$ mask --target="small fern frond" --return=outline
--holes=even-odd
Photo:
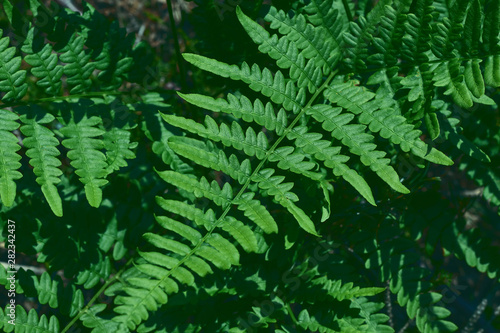
[[[103,140],[95,138],[104,134],[104,131],[95,127],[103,122],[101,118],[96,116],[89,117],[85,116],[78,120],[74,118],[67,122],[60,132],[68,139],[62,140],[62,145],[71,150],[66,154],[71,161],[71,165],[76,169],[75,173],[79,176],[81,181],[85,186],[85,193],[89,204],[93,207],[99,207],[102,200],[102,192],[101,187],[109,182],[105,179],[108,173],[106,170],[108,166],[105,155],[99,149],[103,149],[104,145]]]
[[[51,316],[49,320],[46,315],[39,317],[35,309],[32,309],[27,313],[22,306],[18,305],[15,308],[15,324],[8,323],[10,319],[9,315],[11,310],[8,306],[4,309],[0,309],[0,327],[5,333],[16,332],[26,332],[49,333],[59,333],[60,331],[58,319],[54,316]]]
[[[135,149],[139,143],[130,141],[131,133],[127,130],[115,127],[114,126],[111,130],[107,131],[103,134],[104,147],[106,151],[106,161],[108,165],[107,169],[109,173],[113,173],[112,172],[128,165],[125,159],[133,159],[136,157],[134,152],[130,149]]]
[[[18,129],[19,125],[17,122],[18,117],[15,113],[5,110],[0,110],[0,140],[2,143],[0,146],[0,198],[3,204],[8,207],[13,205],[16,195],[16,183],[13,181],[22,178],[22,174],[18,170],[21,166],[21,156],[17,153],[21,148],[19,144],[19,139],[11,132]]]
[[[221,189],[214,180],[210,185],[204,177],[199,181],[184,175],[171,171],[157,172],[161,178],[167,182],[177,187],[192,193],[197,197],[205,197],[225,209],[231,204],[236,204],[238,209],[243,211],[247,217],[253,221],[258,226],[264,226],[268,230],[274,230],[276,223],[265,207],[260,204],[257,200],[253,200],[253,195],[249,193],[236,200],[233,200],[233,194],[231,186],[227,183]]]
[[[20,56],[16,56],[16,47],[9,47],[10,43],[10,37],[1,37],[4,31],[0,29],[0,85],[0,92],[5,93],[2,97],[2,102],[9,102],[21,99],[27,92],[28,86],[26,82],[25,83],[27,74],[25,70],[21,69],[22,58]]]
[[[402,193],[409,193],[408,189],[400,183],[398,175],[394,169],[389,164],[391,160],[384,158],[385,152],[375,150],[376,145],[371,143],[373,136],[365,132],[366,126],[358,124],[348,124],[354,117],[354,115],[345,113],[341,114],[341,108],[335,108],[325,105],[317,105],[310,108],[308,111],[317,121],[321,122],[324,129],[332,133],[332,136],[341,141],[344,145],[348,146],[351,152],[360,156],[362,163],[368,166],[387,183],[394,189]]]
[[[51,44],[46,44],[42,49],[37,52],[33,49],[29,43],[22,48],[24,52],[28,53],[24,59],[28,64],[32,66],[31,71],[32,75],[40,79],[36,84],[45,89],[45,92],[50,95],[59,95],[61,91],[62,83],[61,79],[65,70],[62,65],[58,64],[59,61],[57,53],[53,53],[53,48]],[[35,27],[28,32],[28,40],[34,33]]]
[[[98,304],[93,306],[87,310],[81,315],[80,319],[85,327],[92,329],[92,333],[106,333],[111,332],[124,333],[128,331],[125,325],[112,320],[106,320],[97,316],[97,314],[105,310],[106,306],[105,304]]]
[[[72,87],[70,91],[73,95],[87,90],[92,84],[90,77],[95,68],[95,63],[91,62],[90,61],[91,56],[88,51],[84,49],[85,40],[83,36],[78,36],[74,34],[68,44],[63,48],[63,52],[59,57],[62,62],[67,63],[64,66],[64,73],[67,77],[67,84]]]
[[[36,181],[41,187],[43,193],[48,203],[55,215],[60,217],[63,215],[62,202],[56,186],[61,181],[60,179],[62,172],[59,168],[62,163],[57,157],[61,154],[57,148],[59,142],[53,132],[43,125],[52,123],[55,119],[51,114],[46,113],[42,116],[25,115],[21,116],[21,120],[24,125],[19,128],[24,136],[23,145],[28,148],[26,154],[30,159],[30,163],[33,167],[33,171],[37,177]]]
[[[196,94],[186,94],[178,93],[178,95],[190,103],[199,107],[216,112],[222,112],[230,114],[238,118],[250,123],[254,122],[264,127],[270,131],[276,131],[276,135],[282,135],[287,126],[287,115],[285,110],[281,109],[276,113],[271,103],[263,104],[258,98],[252,103],[250,99],[243,95],[238,97],[232,94],[227,94],[227,101],[221,98],[217,99],[207,96]]]

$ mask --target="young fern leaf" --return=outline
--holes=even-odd
[[[21,166],[20,159],[21,161],[21,156],[16,152],[21,149],[19,143],[19,139],[11,132],[18,129],[19,125],[17,122],[18,118],[17,114],[9,111],[0,109],[0,142],[3,144],[0,144],[0,198],[3,205],[9,207],[13,205],[16,195],[16,183],[13,181],[22,178],[22,174],[18,170]]]
[[[21,120],[24,124],[20,129],[25,138],[22,144],[27,147],[26,155],[30,158],[30,163],[33,167],[33,171],[37,177],[36,181],[41,187],[43,193],[52,210],[56,216],[61,217],[63,214],[62,202],[57,189],[55,185],[60,184],[62,172],[59,168],[62,163],[57,157],[61,154],[56,146],[60,144],[53,132],[43,125],[52,123],[56,118],[50,114],[47,113],[40,117],[33,118],[26,115],[21,116]]]
[[[104,146],[104,142],[100,139],[95,138],[104,134],[104,131],[95,127],[103,122],[100,117],[95,116],[89,117],[85,116],[77,121],[73,118],[59,131],[68,139],[62,140],[62,145],[69,149],[68,158],[72,161],[71,164],[76,169],[75,173],[79,176],[81,181],[85,186],[85,193],[90,206],[98,208],[102,200],[102,192],[101,187],[109,183],[105,178],[108,173],[106,170],[108,166],[105,155],[100,151]]]

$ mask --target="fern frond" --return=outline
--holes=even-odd
[[[348,27],[348,20],[347,16],[341,15],[340,12],[344,12],[345,10],[339,2],[331,0],[325,1],[313,0],[303,8],[307,15],[307,19],[315,26],[322,26],[326,28],[329,34],[328,40],[335,39],[339,45],[343,45],[343,40],[338,38]]]
[[[67,63],[64,66],[64,73],[67,77],[67,81],[68,85],[72,86],[70,93],[75,94],[80,93],[88,89],[92,84],[90,77],[95,68],[95,64],[90,61],[91,56],[88,51],[84,50],[84,46],[85,40],[83,36],[78,36],[75,33],[62,51],[63,51],[59,58],[62,62]]]
[[[30,164],[34,167],[33,171],[37,177],[36,182],[42,186],[42,191],[46,199],[55,215],[60,217],[63,215],[62,202],[56,186],[61,180],[62,171],[58,168],[62,163],[57,157],[61,154],[56,146],[60,144],[53,132],[43,125],[52,123],[56,118],[50,114],[46,113],[42,116],[30,116],[24,115],[20,117],[24,125],[19,128],[24,136],[23,145],[27,147],[26,155],[30,158]]]
[[[457,329],[456,325],[443,319],[451,315],[448,310],[436,304],[441,300],[442,295],[431,291],[432,284],[429,280],[429,270],[415,265],[418,259],[418,255],[414,251],[409,251],[412,247],[412,241],[406,238],[397,238],[399,234],[397,227],[391,226],[387,226],[381,234],[384,240],[380,239],[375,251],[371,251],[370,256],[365,263],[366,269],[377,269],[380,281],[385,281],[390,280],[390,288],[391,292],[397,295],[397,299],[400,306],[405,306],[409,318],[415,319],[418,329],[423,332],[427,331],[438,332],[452,332]],[[383,253],[388,253],[391,257],[391,261],[383,263],[380,259]],[[414,292],[418,289],[418,293]]]
[[[303,50],[300,52],[295,43],[286,37],[282,37],[278,39],[277,35],[271,36],[265,29],[245,15],[238,6],[237,14],[240,21],[248,34],[259,47],[260,52],[269,54],[270,57],[276,60],[279,67],[285,69],[289,69],[290,78],[297,81],[297,87],[302,88],[307,87],[310,93],[314,93],[320,86],[323,74],[320,67],[316,65],[314,59],[306,60],[308,58],[307,51]]]
[[[276,113],[271,103],[267,103],[264,105],[258,98],[252,103],[250,99],[243,95],[238,97],[232,94],[227,94],[227,101],[221,98],[217,99],[207,96],[196,94],[186,94],[178,93],[178,95],[190,103],[199,107],[216,112],[222,112],[230,114],[238,118],[250,123],[254,122],[264,127],[270,131],[276,131],[276,134],[282,135],[287,126],[287,115],[285,110],[281,109]]]
[[[35,309],[31,309],[28,313],[19,304],[15,308],[15,324],[13,325],[9,323],[10,317],[7,315],[10,313],[11,309],[7,307],[4,310],[0,308],[0,328],[2,328],[5,333],[16,332],[20,331],[23,332],[52,333],[59,333],[60,331],[58,319],[54,316],[51,316],[49,320],[46,315],[39,317]]]
[[[395,190],[404,193],[409,193],[409,190],[399,182],[399,177],[395,170],[389,165],[390,160],[386,158],[382,158],[386,155],[383,151],[375,151],[376,145],[372,143],[373,136],[365,132],[365,126],[357,124],[348,124],[355,116],[351,114],[341,114],[341,108],[335,108],[325,105],[316,105],[309,109],[308,113],[312,114],[315,119],[322,123],[323,128],[331,133],[337,139],[341,141],[344,145],[348,146],[352,153],[359,155],[362,163],[368,166],[387,183]]]
[[[316,66],[322,69],[323,75],[329,75],[334,68],[340,57],[340,53],[336,39],[328,39],[330,43],[324,43],[327,33],[325,27],[321,26],[316,27],[308,23],[304,15],[297,13],[292,17],[288,16],[284,11],[271,7],[269,11],[263,19],[271,23],[270,28],[278,30],[283,35],[300,50],[302,50],[301,54],[307,59],[313,59]]]
[[[430,148],[422,141],[419,138],[421,132],[414,129],[413,125],[407,123],[405,118],[399,115],[378,100],[374,99],[374,94],[359,87],[347,83],[336,85],[334,89],[332,87],[325,91],[326,97],[331,101],[359,116],[359,121],[364,124],[373,132],[379,132],[382,137],[388,139],[395,144],[400,145],[402,150],[406,152],[410,151],[417,156],[428,160],[434,163],[445,165],[452,165],[453,163],[449,158],[435,148]]]
[[[227,146],[231,146],[237,149],[242,150],[249,156],[255,156],[262,161],[265,158],[272,162],[278,162],[278,167],[284,170],[289,170],[295,173],[303,175],[314,180],[317,180],[323,177],[321,174],[310,171],[315,165],[310,162],[304,161],[305,156],[298,152],[294,152],[294,148],[289,146],[277,148],[273,151],[269,150],[268,140],[263,132],[256,133],[250,126],[244,133],[242,128],[237,122],[233,122],[230,127],[224,123],[220,126],[208,115],[205,119],[205,126],[202,125],[192,120],[172,115],[168,115],[162,114],[163,119],[170,124],[184,129],[203,137],[208,138],[216,142],[221,142]]]
[[[128,331],[125,325],[112,320],[106,320],[97,316],[98,313],[102,312],[106,308],[106,304],[98,304],[93,306],[89,309],[84,312],[80,318],[84,326],[92,329],[92,333],[106,333],[111,332],[124,333],[128,332]]]
[[[109,173],[119,169],[128,165],[125,159],[133,159],[136,157],[134,152],[131,149],[137,148],[138,142],[131,142],[130,138],[132,134],[127,130],[115,127],[113,127],[110,131],[106,131],[103,135],[104,147],[106,151],[106,161],[108,165],[107,169]]]
[[[298,89],[292,81],[286,81],[284,75],[279,71],[275,73],[274,78],[272,73],[265,67],[262,71],[256,63],[251,67],[245,62],[239,67],[235,65],[231,65],[198,55],[184,53],[183,56],[187,61],[200,68],[226,78],[230,78],[234,80],[240,80],[248,84],[251,89],[257,92],[261,92],[264,96],[268,97],[274,102],[282,105],[288,111],[292,111],[295,113],[299,113],[305,104],[305,90],[302,88]]]
[[[493,87],[499,87],[500,85],[500,55],[499,54],[490,56],[486,59],[484,75],[484,79],[486,84]]]
[[[16,47],[9,47],[10,43],[10,37],[2,37],[0,40],[0,93],[6,93],[2,97],[2,101],[9,102],[21,99],[27,92],[28,86],[26,82],[25,83],[27,74],[25,70],[21,69],[22,60],[20,56],[16,56]],[[0,36],[3,36],[3,30],[0,29]]]
[[[58,309],[63,313],[73,317],[83,308],[84,302],[83,292],[72,285],[65,286],[60,276],[56,276],[54,280],[50,277],[49,273],[45,272],[40,276],[36,276],[34,272],[30,270],[27,271],[22,268],[17,271],[18,283],[16,287],[16,292],[19,294],[23,294],[27,297],[36,297],[41,304],[48,304],[51,308]]]
[[[103,140],[94,138],[104,134],[104,131],[95,127],[102,122],[101,118],[95,116],[89,117],[85,116],[78,120],[73,118],[59,131],[68,139],[62,140],[62,145],[71,150],[66,155],[72,160],[71,165],[76,168],[75,173],[79,176],[82,183],[85,184],[85,191],[87,199],[90,205],[98,208],[102,200],[102,192],[101,187],[109,182],[104,179],[108,173],[106,169],[108,166],[105,155],[97,149],[102,149],[104,145]]]
[[[193,193],[195,196],[199,197],[203,196],[213,201],[224,209],[228,207],[229,204],[236,204],[238,208],[244,212],[246,216],[259,226],[266,226],[266,230],[273,230],[276,223],[269,213],[258,201],[253,199],[251,193],[249,193],[237,200],[233,200],[233,195],[231,186],[227,183],[221,189],[214,180],[210,185],[204,177],[199,181],[184,175],[171,171],[157,172],[161,178],[167,182],[177,187]]]
[[[0,146],[0,198],[3,204],[8,207],[13,205],[16,194],[16,183],[13,181],[22,178],[22,174],[17,170],[22,166],[19,162],[21,156],[16,152],[22,148],[19,145],[19,139],[11,132],[18,129],[19,125],[17,122],[18,118],[17,114],[9,111],[0,109],[0,140],[2,143]]]
[[[56,95],[60,94],[62,83],[62,78],[64,71],[63,66],[59,64],[58,54],[53,53],[53,48],[51,44],[45,44],[41,50],[37,51],[28,43],[26,43],[23,48],[24,52],[28,53],[24,59],[28,64],[32,66],[31,71],[32,75],[40,79],[36,84],[45,89],[45,92],[50,95]],[[32,38],[35,30],[35,28],[31,28],[28,34],[28,40]]]

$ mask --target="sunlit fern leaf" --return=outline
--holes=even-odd
[[[200,181],[172,171],[164,171],[158,173],[163,180],[177,187],[193,193],[198,197],[205,197],[211,200],[215,203],[223,208],[227,207],[229,203],[236,204],[238,208],[244,212],[246,216],[259,226],[263,226],[264,230],[273,231],[277,228],[276,223],[265,207],[264,207],[256,200],[252,200],[252,198],[247,196],[238,200],[233,200],[233,193],[231,188],[227,182],[222,189],[222,191],[215,181],[210,184],[204,177]]]
[[[305,103],[305,93],[304,89],[298,89],[292,81],[286,81],[284,75],[279,71],[273,76],[272,72],[265,67],[262,71],[256,63],[251,67],[245,62],[239,67],[235,65],[230,65],[208,58],[198,55],[185,53],[183,56],[187,61],[200,68],[218,75],[236,80],[240,80],[248,84],[251,89],[255,91],[260,92],[265,96],[270,98],[274,103],[282,104],[285,110],[297,113],[301,110]]]
[[[16,47],[9,47],[10,43],[10,37],[2,37],[0,40],[0,93],[5,93],[2,97],[2,102],[8,102],[21,99],[26,94],[28,87],[26,83],[26,70],[21,69],[22,58],[16,55]],[[3,36],[3,30],[0,28],[0,36]]]
[[[68,156],[71,160],[71,165],[76,169],[75,173],[79,176],[82,183],[85,184],[85,191],[88,202],[93,207],[99,207],[102,199],[102,192],[101,187],[109,182],[104,178],[108,175],[106,169],[108,166],[105,155],[99,150],[105,146],[102,140],[97,138],[106,132],[94,126],[101,124],[101,118],[95,116],[89,117],[85,116],[78,120],[72,119],[59,131],[68,138],[62,141],[62,145],[69,149]]]
[[[341,141],[344,145],[348,146],[352,153],[359,155],[362,163],[370,167],[378,175],[394,189],[403,193],[409,193],[409,190],[400,183],[398,175],[394,169],[389,164],[391,160],[384,158],[385,152],[375,150],[376,145],[371,143],[373,136],[365,131],[366,126],[358,124],[348,124],[354,117],[354,115],[346,113],[341,114],[341,108],[335,108],[325,105],[316,105],[309,109],[308,113],[312,114],[315,119],[321,122],[324,129],[332,133],[332,136]]]
[[[22,174],[17,170],[22,166],[19,162],[21,156],[16,152],[22,148],[19,145],[19,139],[11,132],[18,129],[19,125],[17,122],[18,118],[17,114],[10,111],[0,109],[0,140],[2,143],[0,146],[0,197],[2,204],[8,207],[13,205],[16,195],[16,185],[15,180],[22,178]]]
[[[411,150],[412,153],[431,162],[446,165],[452,165],[454,162],[437,149],[428,147],[423,141],[419,139],[420,131],[416,130],[413,125],[407,123],[406,119],[389,108],[378,100],[373,100],[374,94],[362,88],[347,83],[338,85],[329,89],[325,93],[327,98],[338,105],[359,116],[360,122],[367,125],[372,132],[379,132],[382,137],[389,140],[395,144],[400,145],[401,149],[406,152]]]
[[[61,154],[57,148],[59,142],[52,131],[44,126],[51,123],[56,119],[50,114],[47,113],[42,116],[26,115],[21,116],[21,120],[24,125],[19,128],[24,136],[23,145],[27,147],[26,155],[30,158],[30,163],[33,167],[33,171],[37,177],[36,181],[42,187],[42,191],[50,206],[55,215],[60,217],[63,215],[62,202],[56,186],[59,183],[62,172],[59,168],[62,163],[57,157]]]
[[[245,121],[250,123],[254,122],[264,127],[270,131],[276,131],[276,134],[282,135],[287,126],[287,116],[285,110],[281,109],[276,113],[271,103],[267,103],[264,105],[258,98],[252,103],[250,99],[243,95],[237,97],[237,96],[230,94],[227,95],[227,101],[224,99],[213,99],[212,97],[196,94],[185,94],[179,93],[179,96],[191,103],[202,108],[216,112],[222,112],[230,114]]]

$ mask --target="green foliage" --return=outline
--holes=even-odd
[[[466,271],[489,282],[490,290],[469,290],[467,296],[491,298],[499,286],[500,264],[495,236],[499,234],[500,178],[499,170],[500,8],[499,0],[459,0],[455,2],[422,0],[378,1],[303,0],[264,7],[261,2],[239,1],[240,6],[221,7],[217,1],[198,1],[189,18],[204,18],[193,25],[197,41],[187,40],[178,73],[189,63],[192,80],[181,79],[183,93],[143,87],[153,63],[143,61],[150,48],[84,2],[82,14],[32,0],[19,1],[1,0],[3,13],[0,17],[0,187],[2,240],[7,250],[33,257],[31,270],[19,268],[14,285],[18,298],[38,304],[29,310],[17,303],[15,325],[9,322],[10,307],[0,310],[0,328],[7,332],[67,332],[77,327],[85,332],[449,332],[474,325],[478,313],[459,311],[442,291],[453,283],[449,275]],[[465,195],[462,176],[468,176],[480,189],[483,197],[472,200]],[[498,330],[497,309],[488,308],[481,330]],[[0,265],[0,284],[11,289],[10,270]],[[235,28],[226,37],[208,32],[210,24],[213,30]],[[231,52],[231,46],[243,44],[246,50]],[[460,302],[472,302],[459,294]]]

